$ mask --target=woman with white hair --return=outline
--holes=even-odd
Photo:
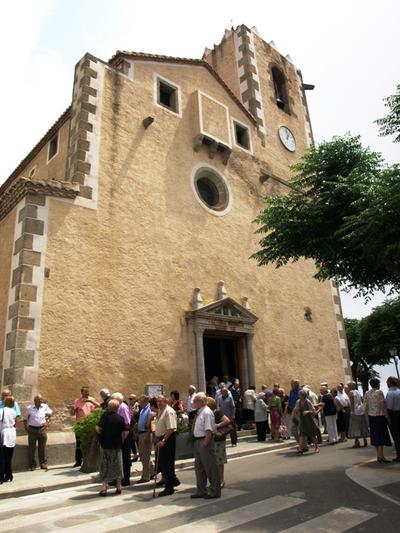
[[[115,481],[116,485],[116,494],[121,494],[122,468],[122,449],[123,443],[129,434],[125,429],[125,421],[117,412],[120,405],[118,399],[111,399],[108,404],[107,410],[105,411],[96,427],[96,432],[100,435],[99,439],[101,448],[100,475],[100,479],[102,483],[102,488],[98,495],[103,496],[107,496],[107,491],[108,483]]]
[[[255,404],[254,413],[254,418],[256,426],[257,436],[257,440],[260,442],[264,442],[266,439],[267,429],[268,411],[268,407],[264,401],[265,395],[264,393],[259,393],[256,400]]]
[[[314,453],[319,453],[318,440],[319,430],[315,421],[315,417],[317,413],[310,400],[307,399],[307,393],[303,388],[298,392],[299,398],[296,403],[295,407],[293,411],[293,415],[298,421],[299,444],[298,453],[303,454],[307,449],[307,440],[310,438],[314,445]]]
[[[361,445],[359,439],[363,438],[363,444],[365,448],[368,445],[367,438],[369,436],[368,421],[364,411],[361,395],[357,389],[357,385],[353,382],[348,382],[347,387],[349,390],[348,395],[350,403],[350,419],[349,423],[348,438],[355,438],[352,448],[359,448]]]

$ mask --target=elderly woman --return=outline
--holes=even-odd
[[[271,436],[275,442],[280,442],[280,428],[282,420],[282,416],[283,412],[281,399],[279,395],[279,387],[274,386],[272,395],[269,400],[268,404],[270,412],[271,424]]]
[[[348,438],[355,438],[352,448],[359,448],[361,445],[359,439],[363,438],[363,444],[365,448],[368,445],[367,438],[369,434],[367,418],[364,412],[361,395],[357,389],[356,383],[350,381],[347,385],[348,391],[349,389],[348,395],[350,403],[350,419],[349,423]]]
[[[254,417],[256,426],[257,436],[257,440],[260,442],[264,442],[266,439],[267,430],[268,412],[268,408],[264,400],[266,394],[262,393],[258,393],[255,404],[254,413]]]
[[[16,441],[16,432],[15,425],[17,417],[14,407],[15,404],[14,397],[9,396],[4,399],[4,407],[0,409],[0,432],[2,445],[0,445],[0,484],[8,481],[13,482],[12,465],[12,459]]]
[[[328,435],[329,444],[333,445],[337,443],[339,439],[337,429],[336,419],[337,417],[337,411],[336,407],[334,394],[330,393],[328,388],[326,385],[322,385],[320,389],[321,396],[320,397],[320,402],[317,406],[323,413],[325,421],[326,428]],[[333,388],[332,391],[336,391]]]
[[[116,399],[111,399],[108,404],[107,409],[102,416],[96,428],[97,433],[100,435],[101,456],[100,469],[100,479],[102,482],[102,489],[99,493],[100,496],[106,496],[108,483],[115,480],[116,484],[116,494],[121,494],[122,468],[122,449],[124,440],[128,437],[129,430],[127,432],[124,418],[117,413],[121,403]]]
[[[380,382],[378,379],[372,378],[369,382],[371,389],[366,392],[364,400],[364,408],[369,420],[371,444],[376,447],[377,462],[382,463],[391,463],[384,456],[383,446],[391,446],[391,442],[388,430],[388,421],[390,424],[390,421],[383,392],[380,390]]]
[[[214,412],[215,420],[215,425],[216,431],[214,435],[214,444],[216,460],[219,468],[221,489],[225,487],[224,474],[224,466],[227,462],[226,445],[226,437],[229,432],[227,427],[231,428],[231,420],[219,410],[217,410],[217,404],[214,398],[208,397],[207,402],[208,407]]]
[[[307,391],[301,389],[298,393],[299,397],[293,411],[293,417],[296,418],[298,425],[299,442],[298,453],[303,454],[307,449],[307,442],[310,438],[314,446],[314,453],[319,453],[318,440],[319,430],[316,424],[315,419],[317,412],[309,399],[307,399]]]

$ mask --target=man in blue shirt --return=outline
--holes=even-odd
[[[1,393],[0,409],[4,407],[4,402],[5,398],[12,395],[11,391],[8,389],[4,389]],[[21,416],[21,411],[19,405],[15,400],[14,403],[14,407],[13,407],[16,413],[16,416]]]
[[[298,399],[298,394],[300,389],[299,384],[300,386],[300,383],[298,379],[292,379],[291,382],[291,390],[289,394],[288,405],[288,411],[289,415],[292,412],[296,405],[296,403]]]
[[[143,395],[138,400],[140,409],[137,426],[139,455],[142,463],[142,476],[136,483],[144,483],[149,482],[154,475],[154,467],[151,461],[152,439],[152,434],[150,430],[150,423],[152,414],[149,402],[150,400],[149,396]]]
[[[400,462],[400,381],[392,376],[387,379],[388,392],[386,396],[386,405],[390,421],[389,428],[395,445],[396,453],[396,458],[392,460],[395,462]]]
[[[221,385],[220,394],[216,399],[217,405],[217,409],[224,415],[228,417],[231,421],[233,428],[230,434],[231,438],[231,442],[232,446],[237,446],[237,434],[235,420],[235,413],[236,409],[234,401],[232,395],[228,390],[225,385]]]

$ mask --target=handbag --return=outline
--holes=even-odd
[[[227,425],[222,427],[215,430],[214,435],[214,440],[218,442],[218,441],[222,441],[226,439],[227,436],[233,429],[232,423]]]

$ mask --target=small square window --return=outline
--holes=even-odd
[[[50,140],[48,150],[48,161],[50,161],[58,152],[58,133]]]
[[[239,124],[235,122],[234,124],[235,132],[235,136],[236,144],[248,150],[250,150],[250,140],[249,129],[246,127]]]
[[[158,78],[158,103],[163,106],[177,113],[179,112],[178,107],[178,94],[177,88],[172,86]]]

